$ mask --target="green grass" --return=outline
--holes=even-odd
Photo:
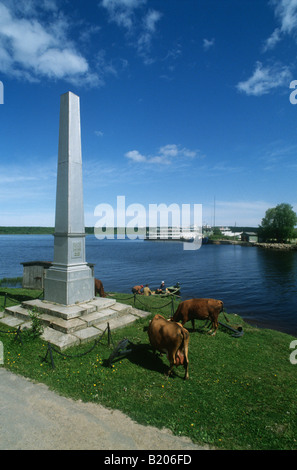
[[[255,328],[247,324],[238,315],[228,314],[231,325],[244,327],[244,336],[234,339],[229,331],[220,327],[215,337],[199,332],[192,332],[191,323],[186,324],[190,332],[189,357],[189,381],[183,381],[184,368],[175,368],[175,375],[167,377],[168,361],[165,355],[155,357],[150,349],[146,330],[150,317],[136,321],[133,325],[111,332],[114,345],[124,338],[143,347],[114,363],[112,368],[107,366],[107,361],[113,349],[112,345],[108,347],[106,334],[90,353],[93,343],[66,350],[64,355],[53,353],[55,367],[53,370],[49,361],[43,361],[48,346],[40,339],[25,341],[22,346],[15,338],[15,331],[0,324],[0,331],[11,331],[7,334],[0,332],[0,339],[4,345],[4,367],[14,372],[46,384],[52,389],[64,396],[98,403],[113,409],[119,409],[141,424],[169,428],[176,435],[187,436],[199,444],[205,444],[222,449],[275,449],[288,450],[297,448],[297,365],[290,364],[290,342],[297,338],[272,330]],[[156,308],[167,303],[168,299],[138,297],[135,306],[169,317],[171,313],[171,306]],[[116,299],[123,303],[134,303],[130,294],[115,294]],[[225,323],[223,315],[221,321]]]
[[[0,288],[3,287],[11,286],[15,286],[19,284],[21,285],[22,283],[22,277],[16,277],[14,278],[4,278],[0,279]]]

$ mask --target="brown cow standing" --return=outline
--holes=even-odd
[[[177,366],[183,364],[185,369],[185,374],[184,379],[189,379],[188,368],[189,364],[188,355],[189,333],[181,324],[167,320],[159,314],[156,314],[149,324],[148,331],[149,340],[154,350],[158,350],[162,353],[167,353],[167,357],[170,363],[170,367],[168,373],[169,376],[172,372],[173,366]]]
[[[95,278],[95,297],[98,292],[99,294],[99,296],[102,297],[106,297],[106,294],[105,294],[103,285],[101,281],[101,280]]]
[[[212,324],[212,328],[208,333],[214,330],[212,335],[215,335],[218,328],[218,316],[223,310],[223,302],[220,300],[203,298],[199,299],[194,298],[187,300],[181,302],[178,307],[172,318],[173,322],[181,321],[182,325],[191,320],[192,324],[193,330],[195,330],[195,319],[201,319],[210,320]],[[225,320],[229,321],[225,315],[224,311]]]

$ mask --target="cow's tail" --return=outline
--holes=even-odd
[[[182,341],[179,349],[182,351],[186,350],[185,349],[185,341],[186,337],[187,339],[189,338],[189,334],[188,330],[184,328],[181,326]]]
[[[188,364],[189,366],[188,357],[188,351],[185,342],[189,340],[189,331],[182,327],[181,328],[182,341],[179,349],[177,352],[175,360],[176,362],[176,367],[179,365],[183,365],[185,369],[185,378],[188,378]]]

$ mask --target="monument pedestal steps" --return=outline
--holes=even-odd
[[[48,342],[62,351],[70,347],[78,345],[94,340],[102,335],[109,322],[110,330],[120,328],[132,323],[138,319],[150,315],[150,312],[146,312],[125,304],[119,303],[113,299],[97,297],[87,302],[77,303],[73,305],[63,305],[43,300],[38,299],[22,302],[22,304],[6,308],[4,312],[0,312],[0,322],[9,326],[16,328],[20,327],[21,329],[30,328],[32,324],[30,314],[33,311],[37,312],[41,322],[44,327],[44,331],[41,337],[44,341]]]

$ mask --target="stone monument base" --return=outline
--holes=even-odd
[[[45,300],[64,305],[71,305],[80,302],[84,302],[94,298],[95,293],[94,290],[94,278],[92,274],[92,270],[85,262],[84,264],[74,265],[67,265],[67,266],[55,264],[46,271],[44,282],[44,292]]]
[[[108,323],[111,330],[123,327],[139,319],[147,316],[152,313],[146,312],[125,304],[119,303],[114,299],[110,298],[95,297],[95,298],[87,302],[78,303],[73,305],[61,305],[38,299],[22,302],[22,304],[11,307],[7,307],[4,312],[0,312],[0,322],[9,326],[23,329],[31,327],[31,322],[30,311],[38,312],[39,317],[44,327],[44,331],[42,335],[42,339],[50,343],[61,351],[73,346],[79,345],[96,339],[100,337],[106,329]]]

